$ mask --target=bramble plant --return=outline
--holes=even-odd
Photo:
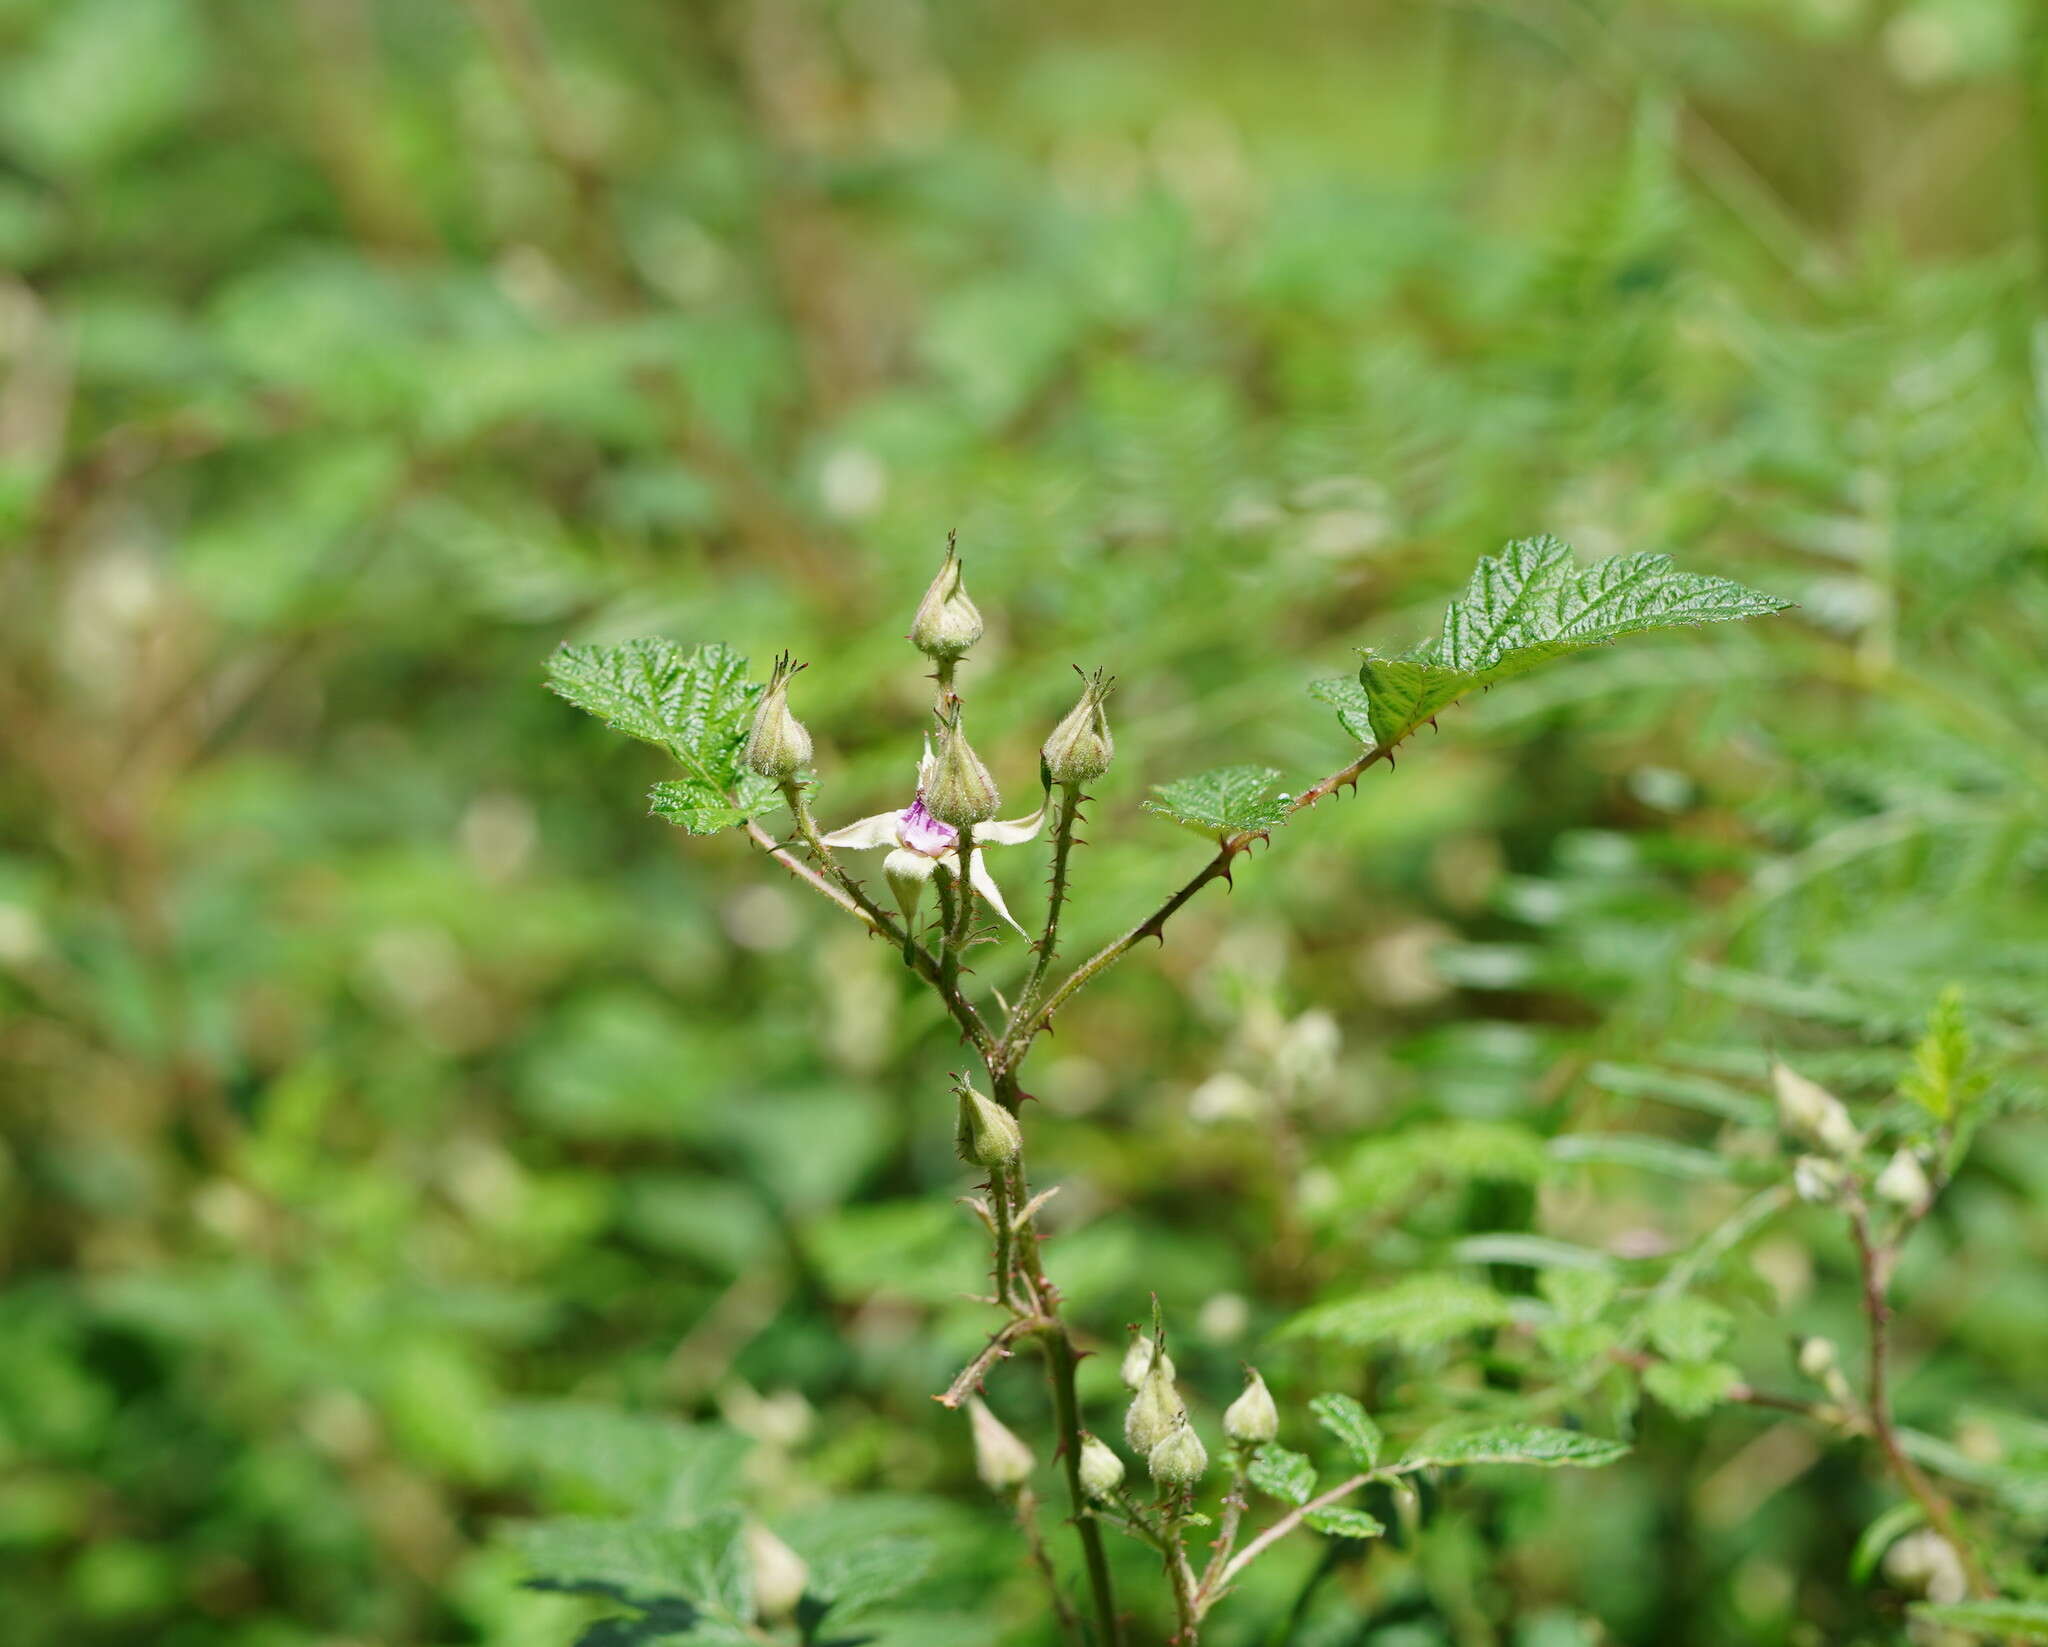
[[[1865,1542],[1895,1580],[1929,1596],[1928,1614],[1964,1627],[2008,1629],[2032,1604],[1999,1601],[1979,1548],[1892,1418],[1887,1392],[1886,1301],[1901,1246],[1953,1172],[1975,1125],[1970,1037],[1956,997],[1943,998],[1895,1113],[1863,1129],[1833,1095],[1783,1063],[1771,1072],[1781,1129],[1799,1148],[1738,1211],[1648,1286],[1625,1294],[1610,1271],[1538,1239],[1491,1256],[1540,1268],[1533,1355],[1515,1397],[1422,1424],[1331,1391],[1305,1403],[1326,1436],[1324,1463],[1280,1444],[1282,1409],[1256,1368],[1214,1428],[1189,1412],[1157,1298],[1122,1358],[1124,1454],[1084,1414],[1075,1369],[1099,1337],[1072,1319],[1041,1253],[1040,1218],[1053,1189],[1032,1189],[1023,1120],[1025,1063],[1064,1006],[1198,894],[1279,829],[1349,787],[1462,698],[1559,658],[1646,631],[1767,615],[1786,604],[1731,581],[1677,570],[1664,555],[1624,555],[1581,568],[1563,543],[1542,536],[1485,559],[1433,639],[1396,656],[1366,650],[1356,676],[1312,684],[1360,747],[1326,778],[1292,792],[1266,767],[1232,766],[1160,786],[1144,807],[1213,840],[1214,853],[1154,909],[1054,981],[1088,792],[1112,767],[1111,678],[1098,669],[1042,746],[1037,807],[1005,821],[997,782],[968,739],[959,671],[984,629],[952,540],[908,635],[933,666],[933,716],[906,805],[828,830],[816,820],[811,739],[789,701],[801,665],[781,656],[763,688],[731,649],[654,640],[560,648],[549,665],[553,690],[620,730],[669,750],[682,773],[653,791],[654,812],[696,835],[737,828],[783,869],[890,944],[943,1005],[979,1068],[955,1076],[952,1125],[959,1159],[984,1177],[968,1206],[989,1240],[993,1332],[937,1399],[966,1413],[978,1477],[1009,1506],[1065,1637],[1111,1647],[1127,1638],[1104,1539],[1114,1532],[1154,1551],[1183,1647],[1254,1562],[1297,1529],[1357,1542],[1388,1533],[1382,1518],[1352,1502],[1370,1491],[1404,1523],[1420,1517],[1416,1481],[1479,1465],[1600,1467],[1628,1451],[1627,1440],[1588,1432],[1603,1392],[1627,1378],[1680,1414],[1734,1402],[1790,1411],[1875,1446],[1904,1496]],[[889,1592],[881,1561],[862,1566],[858,1583],[814,1574],[767,1530],[723,1511],[678,1527],[619,1533],[656,1541],[628,1563],[584,1560],[607,1545],[587,1524],[533,1530],[527,1546],[550,1586],[594,1588],[644,1607],[683,1606],[698,1640],[816,1639],[825,1620],[841,1623]],[[1727,1315],[1690,1290],[1719,1257],[1778,1213],[1804,1202],[1839,1209],[1858,1253],[1868,1336],[1867,1372],[1858,1394],[1826,1339],[1805,1339],[1795,1359],[1822,1399],[1764,1395],[1719,1356]],[[1412,1284],[1310,1310],[1289,1325],[1291,1336],[1364,1343],[1402,1317],[1421,1338],[1494,1320],[1490,1294],[1464,1297],[1417,1276]],[[1029,845],[1050,829],[1050,883],[1038,934],[1008,990],[978,990],[966,959],[1020,925],[989,862],[996,850]],[[1042,1357],[1054,1427],[1035,1449],[982,1401],[990,1374],[1027,1345]],[[1071,1587],[1048,1547],[1032,1482],[1040,1448],[1057,1458],[1084,1579]],[[841,858],[884,848],[885,905]],[[787,840],[762,821],[781,807],[793,823]],[[1255,1499],[1284,1507],[1252,1531]]]

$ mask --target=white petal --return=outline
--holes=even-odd
[[[896,830],[901,815],[897,812],[887,812],[867,817],[823,836],[822,841],[828,847],[862,850],[894,845],[896,841]]]
[[[988,870],[985,854],[977,851],[972,856],[969,878],[975,890],[999,917],[1022,935],[1027,935],[1008,910],[999,889]]]
[[[1008,821],[991,821],[975,827],[974,838],[977,846],[1022,844],[1035,838],[1043,827],[1047,808],[1043,802],[1039,809],[1027,817]]]

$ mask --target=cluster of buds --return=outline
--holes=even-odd
[[[1164,1493],[1190,1490],[1200,1479],[1208,1467],[1208,1452],[1188,1421],[1187,1409],[1175,1385],[1175,1367],[1165,1348],[1162,1332],[1149,1337],[1136,1335],[1121,1367],[1123,1381],[1135,1391],[1125,1419],[1125,1440],[1134,1452],[1145,1459],[1149,1474]]]

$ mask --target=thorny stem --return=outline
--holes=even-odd
[[[1032,1011],[1005,1042],[1005,1055],[1013,1065],[1066,1001],[1148,936],[1163,939],[1165,922],[1212,880],[1229,880],[1234,859],[1268,834],[1264,831],[1243,831],[1221,838],[1216,855],[1164,901],[1161,907],[1078,966],[1048,997],[1042,1009]],[[1392,765],[1394,744],[1375,747],[1294,798],[1286,812],[1287,819],[1325,799],[1347,784],[1354,786],[1365,770],[1383,759]]]
[[[1849,1221],[1858,1261],[1868,1342],[1868,1366],[1865,1402],[1871,1430],[1894,1477],[1925,1514],[1929,1524],[1956,1553],[1972,1592],[1983,1598],[1996,1595],[1968,1539],[1963,1534],[1953,1505],[1906,1453],[1896,1428],[1889,1397],[1889,1281],[1897,1243],[1881,1245],[1874,1239],[1865,1205],[1858,1198],[1849,1205]]]
[[[1017,1491],[1014,1502],[1017,1525],[1026,1541],[1031,1559],[1044,1579],[1063,1636],[1070,1642],[1078,1644],[1084,1642],[1080,1621],[1060,1586],[1057,1574],[1038,1523],[1036,1495],[1026,1486]]]
[[[1073,847],[1077,844],[1074,831],[1079,820],[1079,808],[1085,798],[1076,784],[1061,785],[1061,796],[1055,822],[1053,853],[1046,920],[1038,942],[1032,968],[1020,992],[1004,1036],[1004,1055],[1013,1057],[1018,1050],[1012,1044],[1028,1022],[1056,952],[1061,913],[1068,896],[1068,864]]]
[[[989,1200],[995,1233],[994,1280],[998,1304],[1006,1308],[1012,1307],[1012,1224],[1008,1167],[998,1167],[991,1172],[989,1183]]]
[[[1081,1430],[1076,1382],[1077,1353],[1069,1328],[1055,1316],[1048,1316],[1041,1330],[1059,1440],[1059,1453],[1067,1485],[1072,1515],[1087,1567],[1099,1647],[1120,1647],[1123,1637],[1099,1522],[1092,1514],[1079,1478]]]

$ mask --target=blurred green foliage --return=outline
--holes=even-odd
[[[528,1590],[505,1524],[666,1503],[682,1482],[822,1552],[841,1523],[926,1546],[925,1576],[866,1627],[886,1642],[1038,1641],[1033,1580],[971,1474],[963,1425],[930,1401],[986,1330],[945,1092],[956,1044],[896,961],[726,839],[693,843],[642,812],[660,763],[537,689],[556,643],[654,634],[797,654],[832,824],[902,795],[927,690],[900,632],[952,526],[992,632],[969,664],[977,743],[1016,796],[1081,664],[1113,670],[1119,761],[1095,807],[1074,942],[1120,930],[1201,847],[1139,807],[1147,785],[1242,761],[1310,782],[1349,746],[1309,683],[1426,636],[1477,555],[1545,530],[1591,554],[1653,549],[1801,602],[1767,627],[1604,654],[1472,701],[1355,799],[1318,810],[1067,1014],[1036,1069],[1033,1159],[1061,1185],[1048,1253],[1078,1322],[1109,1344],[1158,1292],[1188,1381],[1219,1407],[1254,1353],[1284,1402],[1333,1385],[1411,1407],[1514,1380],[1533,1283],[1580,1328],[1607,1306],[1567,1279],[1686,1247],[1747,1195],[1772,1046],[1858,1104],[1893,1099],[1941,991],[1958,985],[1994,1123],[1901,1274],[1901,1413],[2023,1553],[2048,1533],[2048,1155],[2040,1033],[2048,1010],[2048,490],[2042,468],[2039,37],[2021,0],[1041,6],[768,0],[579,6],[553,0],[4,0],[0,41],[0,1254],[0,1592],[19,1647],[567,1642],[596,1603]],[[1720,1364],[1778,1383],[1794,1329],[1857,1342],[1852,1262],[1826,1220],[1801,1211],[1737,1247],[1660,1346],[1685,1365],[1637,1416],[1633,1458],[1598,1474],[1473,1475],[1413,1539],[1276,1556],[1218,1620],[1219,1643],[1810,1643],[1896,1640],[1905,1598],[1850,1563],[1893,1494],[1863,1457],[1715,1398]],[[1020,1368],[990,1387],[997,1408],[1042,1435],[1038,1385]],[[1113,1358],[1095,1358],[1082,1394],[1109,1411]]]

